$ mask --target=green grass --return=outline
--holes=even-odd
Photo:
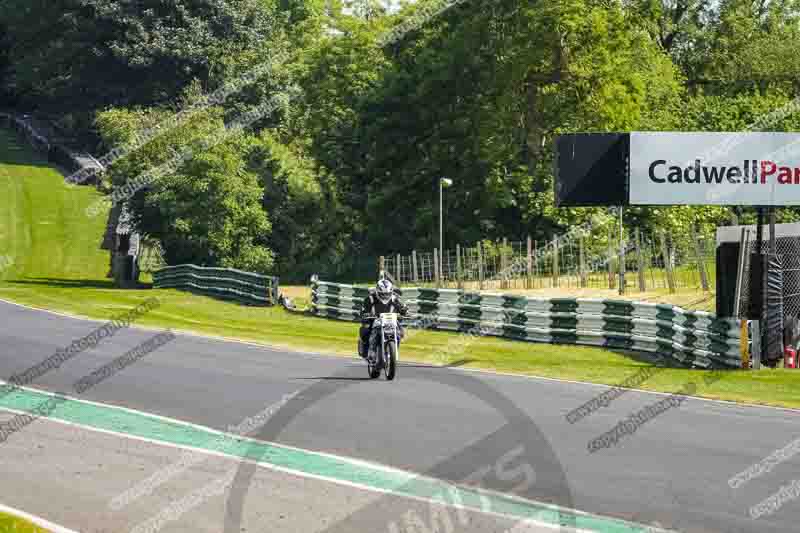
[[[100,249],[106,217],[89,218],[84,211],[101,194],[88,187],[67,186],[61,175],[28,149],[11,133],[0,129],[0,199],[0,257],[11,258],[14,263],[0,271],[0,280],[15,280],[19,285],[81,281],[106,283],[104,276],[108,269],[108,254]],[[0,262],[0,266],[9,264],[7,259]]]
[[[0,210],[0,256],[12,256],[15,263],[0,274],[0,297],[35,307],[55,310],[79,316],[106,319],[155,295],[162,305],[137,322],[142,325],[252,341],[273,346],[354,356],[358,325],[288,313],[282,309],[250,307],[174,290],[117,290],[105,276],[108,268],[108,254],[99,249],[106,217],[88,218],[84,209],[101,195],[89,187],[66,187],[61,175],[35,156],[16,139],[0,130]],[[472,339],[465,344],[467,337],[445,332],[410,331],[400,358],[404,360],[610,384],[618,383],[638,369],[651,364],[630,354],[590,347],[562,346],[517,342],[493,338]],[[699,394],[707,397],[784,406],[800,407],[800,373],[786,370],[752,372],[732,371],[708,388],[702,384],[702,371],[671,368],[660,372],[641,386],[647,390],[676,391],[690,381],[697,382]],[[302,291],[295,289],[295,294],[302,298]]]
[[[0,512],[0,533],[48,533],[48,531],[29,522],[9,514]]]

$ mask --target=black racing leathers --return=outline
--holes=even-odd
[[[374,290],[370,290],[370,294],[366,297],[362,303],[360,314],[362,321],[360,332],[361,343],[359,352],[362,357],[366,357],[367,349],[370,345],[373,328],[373,320],[364,317],[378,317],[382,313],[397,313],[402,316],[408,316],[408,308],[395,293],[388,302],[384,304],[377,296]],[[404,329],[398,323],[398,336],[401,341],[404,335]]]

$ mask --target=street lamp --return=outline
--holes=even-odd
[[[443,266],[443,189],[450,187],[453,183],[453,181],[447,178],[442,177],[439,181],[439,197],[440,195],[439,210],[439,266],[438,279],[441,284],[442,278]]]

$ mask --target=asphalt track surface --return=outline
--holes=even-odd
[[[632,412],[665,398],[655,394],[631,391],[583,420],[570,425],[563,416],[605,389],[599,386],[401,363],[396,382],[367,381],[365,365],[359,360],[286,351],[179,334],[177,339],[81,395],[82,399],[139,410],[225,431],[294,392],[300,400],[307,391],[325,389],[319,400],[292,414],[268,440],[283,444],[355,458],[467,485],[478,471],[492,471],[480,477],[481,487],[593,513],[684,532],[786,532],[799,530],[800,501],[789,501],[771,515],[752,520],[747,510],[800,476],[800,455],[733,490],[727,480],[800,436],[799,412],[689,399],[623,438],[618,446],[589,454],[587,442],[607,431]],[[115,436],[40,420],[0,445],[0,501],[82,531],[119,531],[133,528],[156,505],[145,497],[115,514],[97,506],[180,456],[180,450],[159,447],[157,443],[132,443]],[[259,469],[243,492],[243,531],[387,531],[387,524],[418,504],[387,496],[376,495],[327,483]],[[91,332],[100,323],[74,319],[0,302],[0,377],[7,379]],[[74,382],[154,335],[152,331],[133,328],[122,332],[37,379],[31,386],[48,392],[68,391]],[[221,531],[229,525],[224,499],[217,499],[164,530]],[[162,500],[176,500],[234,459],[216,458],[153,495]],[[535,483],[519,490],[519,479],[500,475],[494,467],[516,447],[528,445],[527,457],[535,472]],[[516,410],[501,412],[474,393],[476,383],[508,400]],[[510,523],[475,515],[467,531],[508,531]],[[539,439],[530,447],[531,431],[514,429],[535,426]],[[380,517],[363,510],[380,509]]]

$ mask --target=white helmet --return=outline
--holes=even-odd
[[[382,279],[378,281],[376,289],[376,294],[379,300],[384,304],[388,304],[391,299],[393,292],[393,287],[392,282],[386,279]]]

